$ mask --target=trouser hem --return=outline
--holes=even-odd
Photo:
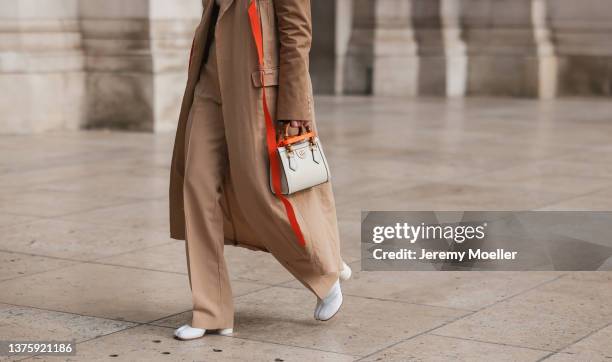
[[[191,327],[210,330],[224,329],[233,328],[234,323],[232,315],[231,320],[223,319],[215,319],[208,316],[201,312],[193,311],[192,323]]]

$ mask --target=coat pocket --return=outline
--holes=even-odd
[[[266,87],[271,86],[279,86],[279,67],[275,67],[273,68],[267,68],[263,69],[264,75],[263,79]],[[258,88],[262,88],[262,82],[261,71],[257,70],[252,73],[252,80],[254,87]]]

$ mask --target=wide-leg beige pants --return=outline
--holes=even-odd
[[[187,121],[185,140],[185,172],[183,193],[186,224],[186,246],[189,277],[193,300],[193,315],[192,326],[199,328],[210,329],[232,328],[234,316],[232,293],[227,268],[223,254],[225,238],[224,231],[224,214],[222,204],[223,191],[230,172],[230,160],[228,156],[228,144],[239,144],[245,135],[239,133],[249,128],[242,125],[225,124],[222,109],[222,100],[217,65],[216,44],[212,43],[208,60],[202,67],[199,81],[196,87],[192,107]],[[320,274],[320,266],[293,257],[296,246],[280,245],[272,241],[266,248],[282,265],[304,285],[320,298],[324,297],[338,277],[337,272]],[[243,200],[253,205],[252,213],[262,212],[257,203],[250,200]],[[336,258],[341,263],[338,253],[330,253],[330,258]]]
[[[223,215],[220,204],[223,183],[228,171],[227,148],[223,121],[214,45],[208,63],[203,66],[200,80],[196,88],[194,100],[186,128],[186,161],[184,191],[185,209],[187,225],[186,249],[190,283],[193,299],[193,317],[192,326],[209,329],[233,328],[233,304],[231,287],[223,254],[224,250]]]

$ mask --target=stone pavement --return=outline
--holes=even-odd
[[[147,134],[95,131],[0,137],[0,340],[76,340],[78,354],[73,360],[189,360],[336,361],[363,360],[588,361],[611,360],[612,348],[612,272],[359,272],[359,210],[518,210],[535,209],[608,210],[612,209],[612,103],[605,100],[570,99],[546,102],[500,98],[457,100],[330,97],[318,99],[319,128],[332,167],[345,259],[355,269],[354,278],[344,284],[345,302],[340,314],[328,323],[314,322],[312,312],[316,300],[268,255],[235,248],[226,248],[236,301],[236,334],[232,337],[210,336],[197,341],[181,342],[172,339],[172,330],[190,320],[190,299],[183,243],[169,239],[167,220],[167,186],[173,134]]]

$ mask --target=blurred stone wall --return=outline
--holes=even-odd
[[[335,33],[328,33],[325,42],[315,39],[315,54],[319,41],[329,48],[329,41],[335,42],[335,56],[338,60],[334,69],[335,94],[365,94],[406,96],[435,95],[452,97],[474,95],[491,95],[541,98],[546,99],[562,96],[611,96],[612,88],[612,0],[355,0],[349,1],[337,0],[336,23]],[[330,71],[314,67],[313,74]],[[320,17],[314,13],[316,28]],[[326,92],[331,87],[327,86],[319,89]],[[331,28],[325,19],[325,27]]]
[[[39,132],[64,128],[75,129],[82,125],[84,113],[84,59],[82,39],[79,25],[77,0],[0,0],[0,133],[22,133]]]
[[[196,0],[79,0],[80,20],[85,58],[87,125],[153,131],[174,130],[185,85],[189,51],[194,30],[201,16],[201,4]]]
[[[612,2],[607,0],[313,0],[314,37],[311,58],[311,71],[315,90],[321,94],[366,94],[409,97],[424,95],[459,97],[474,95],[497,95],[548,99],[560,96],[608,96],[612,93]],[[194,29],[201,15],[201,0],[0,0],[0,134],[27,133],[94,127],[104,127],[152,132],[174,130],[184,85],[190,45]]]
[[[0,134],[31,133],[54,130],[105,127],[144,131],[162,131],[175,129],[177,116],[186,78],[186,71],[193,32],[201,15],[201,1],[195,0],[0,0]]]

